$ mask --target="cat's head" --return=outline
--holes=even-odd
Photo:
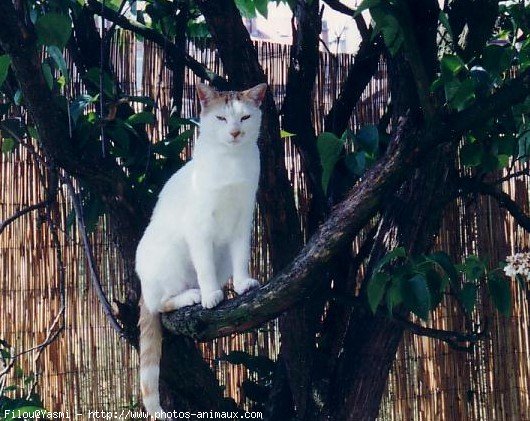
[[[200,82],[197,86],[197,94],[201,104],[201,110],[200,121],[201,131],[209,141],[219,142],[231,146],[239,146],[256,142],[259,132],[261,121],[261,114],[260,106],[266,93],[267,85],[263,83],[244,91],[218,91]]]

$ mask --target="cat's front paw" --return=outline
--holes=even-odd
[[[214,290],[216,291],[203,293],[201,295],[202,298],[201,303],[203,307],[204,308],[209,309],[214,307],[218,305],[224,298],[224,294],[222,290]]]
[[[251,289],[258,287],[259,287],[259,283],[256,279],[250,278],[246,278],[248,279],[236,280],[235,280],[233,284],[234,286],[234,291],[239,295],[240,295]]]

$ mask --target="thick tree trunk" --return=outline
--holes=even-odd
[[[403,333],[402,329],[387,315],[387,309],[381,309],[374,317],[365,305],[353,313],[343,344],[343,351],[338,361],[331,385],[329,406],[326,419],[356,421],[368,421],[375,420],[379,412],[380,404],[386,385],[387,378]],[[410,255],[428,253],[438,230],[442,214],[442,205],[439,192],[447,188],[447,175],[453,162],[454,150],[444,150],[432,155],[426,160],[430,162],[417,171],[413,179],[402,187],[386,211],[382,219],[368,266],[368,272],[386,252],[398,246],[404,246]],[[365,304],[366,279],[360,292]]]

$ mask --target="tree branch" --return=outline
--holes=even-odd
[[[87,0],[87,6],[91,12],[103,17],[124,29],[129,30],[153,42],[162,48],[169,55],[168,66],[173,67],[173,63],[178,60],[183,60],[186,66],[192,70],[196,75],[202,79],[208,80],[214,86],[219,89],[227,89],[228,83],[225,79],[211,71],[192,57],[184,50],[158,32],[138,22],[133,21],[109,8],[100,4],[97,0]]]
[[[501,184],[506,181],[523,176],[530,176],[530,168],[524,168],[524,169],[517,171],[513,172],[509,172],[504,176],[493,181],[492,180],[492,184]]]
[[[526,214],[516,202],[507,194],[494,185],[477,180],[473,178],[462,178],[458,180],[458,182],[462,189],[462,193],[474,192],[489,196],[493,198],[498,202],[499,206],[507,210],[519,225],[528,232],[530,232],[530,216]]]
[[[364,38],[354,59],[353,64],[349,67],[347,76],[342,85],[339,96],[334,102],[329,112],[326,116],[324,122],[325,131],[334,132],[337,136],[341,136],[347,126],[353,111],[363,92],[377,70],[384,44],[381,36],[379,34],[374,40]]]
[[[357,11],[340,2],[339,0],[323,0],[330,8],[346,15],[354,18],[358,29],[361,36],[363,40],[367,39],[371,36],[371,32],[368,28],[364,19],[361,14],[357,14]]]
[[[116,330],[121,337],[125,336],[125,331],[116,318],[112,309],[112,307],[105,294],[102,288],[101,282],[93,253],[86,229],[81,203],[71,181],[66,176],[61,178],[66,185],[70,195],[74,209],[78,225],[78,229],[82,239],[85,252],[88,262],[93,286],[96,294],[102,306],[103,311],[112,327]]]
[[[0,221],[0,234],[6,229],[8,225],[12,223],[19,218],[24,215],[35,210],[43,208],[47,205],[47,201],[45,200],[26,207],[19,210],[9,217],[2,221]]]
[[[454,349],[468,352],[472,350],[475,343],[485,338],[488,330],[487,321],[482,331],[478,331],[469,333],[464,333],[456,331],[438,329],[426,327],[423,326],[410,321],[402,317],[394,315],[394,318],[397,323],[405,329],[416,335],[427,337],[443,341],[444,342]],[[460,345],[466,342],[471,344],[467,346]]]

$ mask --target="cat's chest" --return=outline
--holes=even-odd
[[[254,190],[257,185],[259,177],[259,158],[250,155],[247,159],[213,159],[202,162],[196,167],[194,177],[197,188],[214,195],[232,197]]]

